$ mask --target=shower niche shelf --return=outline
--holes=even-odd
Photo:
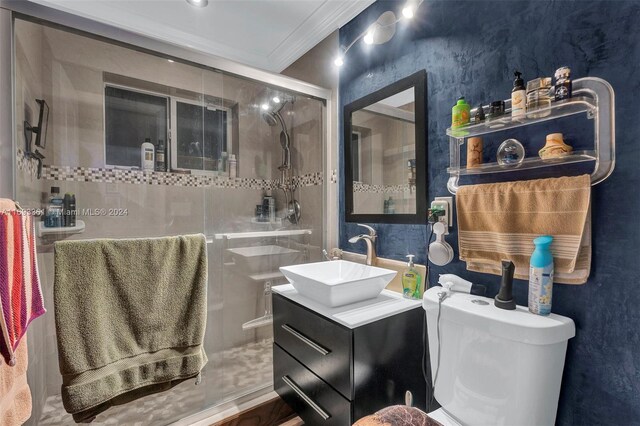
[[[38,222],[37,227],[37,236],[40,237],[65,238],[70,235],[83,233],[85,230],[85,222],[81,220],[76,220],[76,226],[68,227],[45,227],[43,222]]]
[[[553,102],[550,107],[528,112],[522,117],[512,118],[508,108],[505,116],[494,120],[446,130],[450,145],[450,166],[446,169],[450,176],[447,185],[449,192],[455,194],[459,188],[459,176],[501,173],[534,169],[586,162],[595,162],[595,167],[591,175],[591,182],[593,186],[606,179],[613,171],[615,164],[615,130],[614,91],[610,84],[603,79],[592,77],[585,77],[573,81],[573,97],[565,101]],[[469,169],[460,164],[461,148],[465,143],[467,138],[485,135],[577,115],[584,115],[594,123],[594,150],[575,151],[552,159],[542,159],[537,156],[527,157],[519,165],[500,165],[496,163],[485,163]],[[505,100],[505,105],[510,106],[510,100]],[[476,108],[471,111],[471,116],[475,115]]]

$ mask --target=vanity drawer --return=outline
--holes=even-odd
[[[351,424],[351,406],[350,402],[292,357],[275,343],[273,347],[274,355],[274,389],[295,412],[309,425],[343,426]]]
[[[286,299],[275,293],[273,298],[274,326],[274,341],[315,374],[331,385],[350,401],[352,398],[351,380],[352,374],[351,368],[352,338],[350,330],[328,320]]]

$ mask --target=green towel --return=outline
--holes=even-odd
[[[60,370],[63,378],[62,397],[64,406],[77,422],[91,421],[96,415],[115,405],[123,404],[146,395],[166,390],[187,379],[197,377],[207,360],[203,347],[207,310],[207,266],[206,241],[203,234],[152,239],[92,240],[55,242],[55,259],[54,303]]]

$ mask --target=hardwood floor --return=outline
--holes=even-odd
[[[253,408],[239,413],[214,424],[210,426],[272,426],[276,425],[287,426],[299,426],[303,424],[301,420],[297,418],[295,413],[281,398],[277,397]],[[297,423],[294,421],[298,419]]]
[[[300,426],[304,425],[304,422],[297,416],[292,419],[280,424],[279,426]]]

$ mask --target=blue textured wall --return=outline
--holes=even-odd
[[[555,285],[552,311],[575,319],[577,335],[569,344],[557,421],[560,425],[640,425],[640,191],[640,1],[575,2],[563,1],[435,1],[425,0],[411,26],[400,25],[396,36],[387,44],[370,48],[359,43],[349,52],[340,76],[340,107],[423,68],[428,72],[428,199],[447,194],[448,141],[444,133],[450,122],[450,110],[456,98],[462,94],[475,104],[510,97],[513,68],[523,71],[525,80],[550,74],[561,65],[571,65],[574,77],[591,76],[602,77],[612,84],[616,92],[617,162],[613,176],[593,189],[593,266],[588,284],[581,286]],[[427,232],[425,226],[401,225],[374,225],[379,231],[379,256],[400,259],[413,252],[422,264],[425,260]],[[340,44],[347,45],[385,10],[394,10],[398,15],[402,2],[378,1],[340,30]],[[452,272],[474,281],[488,284],[491,297],[498,291],[499,277],[467,272],[464,263],[457,260],[445,268],[432,267],[432,284],[439,273]],[[354,224],[344,223],[344,192],[342,188],[340,242],[343,249],[363,251],[364,246],[348,244],[347,239],[358,232]],[[538,140],[542,141],[546,133],[556,130],[564,131],[577,145],[583,142],[579,126],[563,123],[539,129]],[[518,304],[526,305],[527,283],[518,280],[515,291]],[[457,251],[455,227],[449,240]]]

